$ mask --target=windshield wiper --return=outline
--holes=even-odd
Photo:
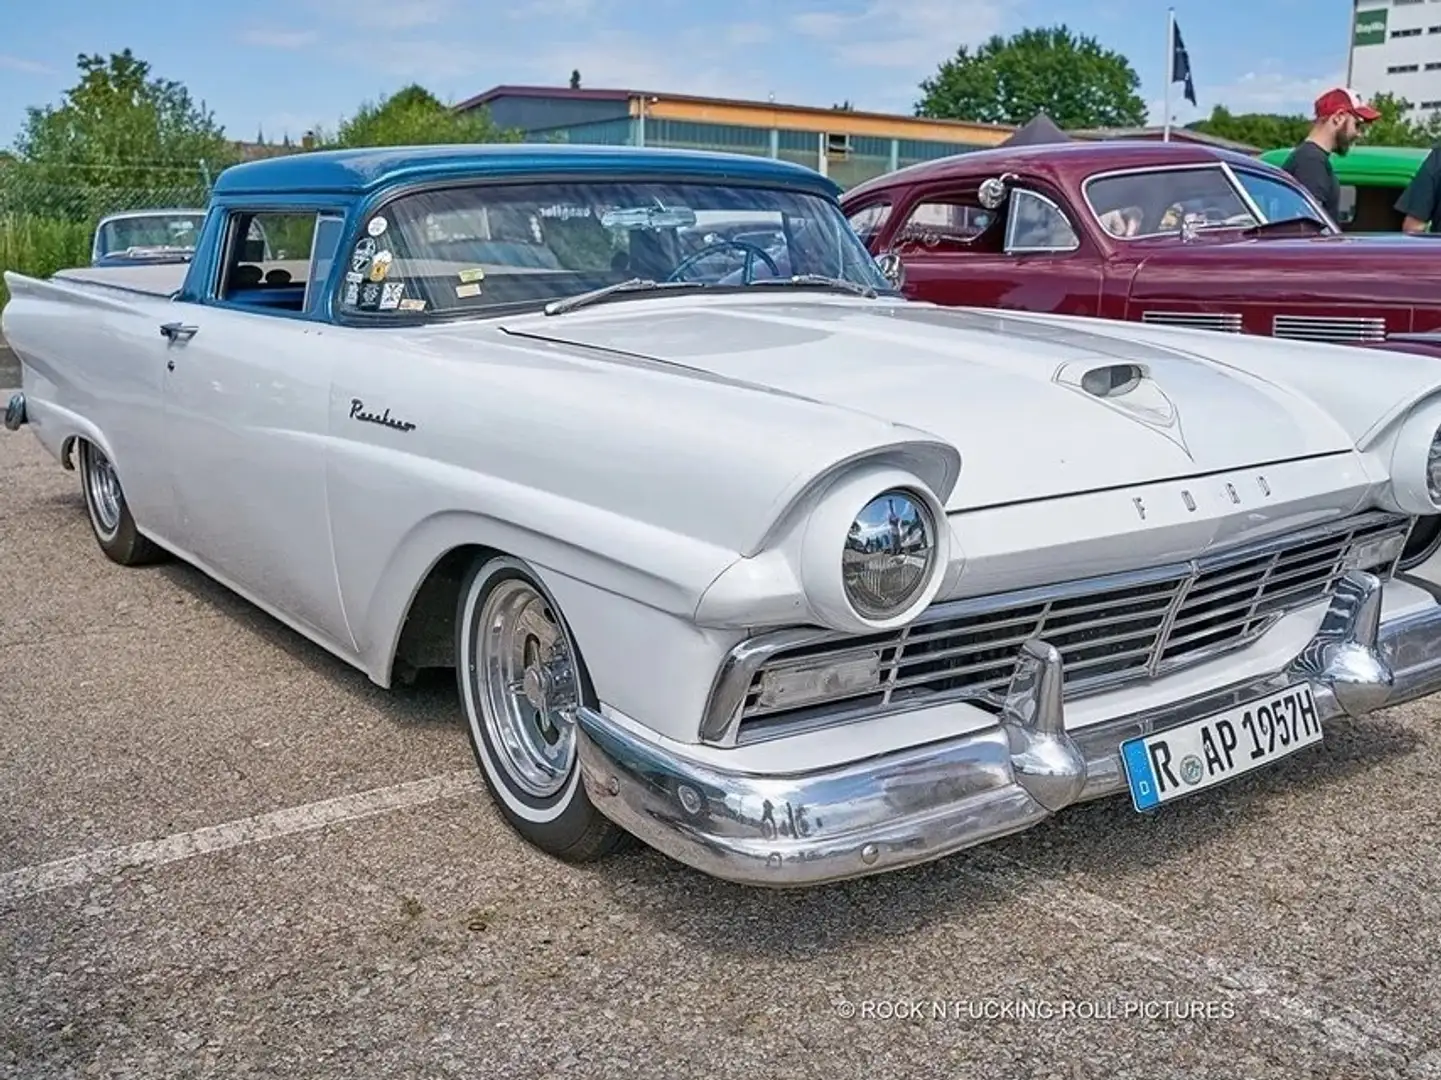
[[[705,288],[705,283],[689,281],[667,281],[659,282],[652,279],[640,278],[633,278],[627,280],[547,303],[543,309],[543,313],[548,316],[561,314],[593,303],[613,295],[623,293],[685,288]]]
[[[875,288],[845,279],[816,274],[799,274],[788,277],[762,279],[751,282],[751,286],[820,286],[870,298],[876,298],[879,294]]]

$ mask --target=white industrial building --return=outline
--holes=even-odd
[[[1410,102],[1414,116],[1441,109],[1441,0],[1353,0],[1354,8],[1347,83],[1368,100],[1380,93],[1389,92]]]

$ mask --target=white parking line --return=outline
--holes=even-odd
[[[1398,1068],[1409,1068],[1412,1076],[1441,1077],[1441,1068],[1434,1059],[1421,1057],[1427,1045],[1420,1039],[1384,1020],[1313,992],[1301,992],[1285,985],[1285,979],[1244,961],[1229,961],[1211,955],[1180,932],[1116,902],[1071,884],[1050,878],[1018,861],[993,850],[981,849],[973,853],[967,875],[1002,891],[1050,916],[1088,931],[1101,924],[1108,928],[1131,927],[1139,939],[1125,949],[1163,971],[1180,974],[1202,986],[1211,985],[1250,997],[1268,1018],[1319,1039],[1327,1048],[1374,1063],[1386,1062]]]
[[[148,869],[173,862],[318,829],[350,821],[467,794],[479,790],[478,773],[469,770],[356,793],[258,815],[122,847],[103,849],[48,863],[23,868],[0,875],[0,903],[82,883],[98,877],[115,876],[128,869]]]

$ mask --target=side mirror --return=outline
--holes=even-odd
[[[895,290],[899,291],[903,288],[905,278],[904,265],[899,255],[891,251],[876,257],[876,262],[882,274]]]

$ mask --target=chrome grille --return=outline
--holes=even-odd
[[[861,636],[818,633],[815,640],[774,651],[730,677],[744,679],[735,734],[739,743],[784,734],[854,716],[936,700],[966,700],[998,713],[1022,642],[1040,637],[1061,651],[1068,698],[1175,671],[1254,641],[1284,614],[1325,598],[1348,568],[1345,557],[1356,540],[1406,534],[1410,519],[1374,512],[1340,523],[1172,566],[985,597],[939,603],[901,631]],[[775,674],[817,663],[843,664],[849,661],[879,673],[880,689],[835,693],[823,700],[796,706],[775,690]],[[1394,560],[1372,571],[1388,578],[1395,570]]]
[[[1206,329],[1223,332],[1238,333],[1242,330],[1242,317],[1240,313],[1229,312],[1224,313],[1149,311],[1142,313],[1141,321],[1148,324],[1163,325],[1185,328]]]
[[[1371,318],[1336,316],[1276,315],[1273,320],[1273,336],[1297,340],[1341,343],[1354,342],[1378,342],[1386,340],[1386,326],[1384,318]]]

